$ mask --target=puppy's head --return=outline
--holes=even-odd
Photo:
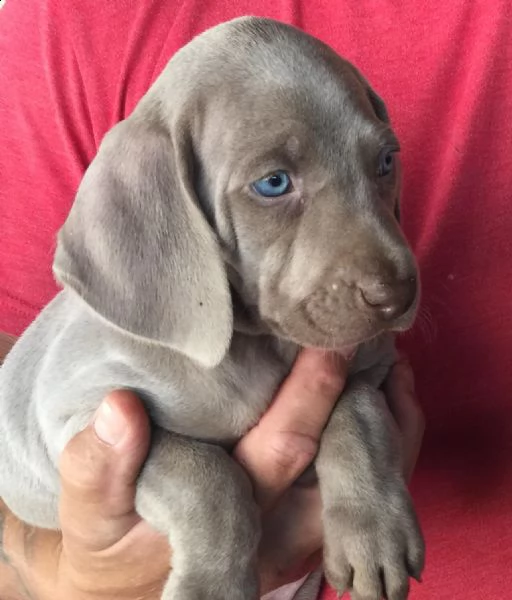
[[[400,186],[399,146],[383,103],[359,73],[322,43],[293,28],[266,19],[244,18],[219,26],[198,37],[177,54],[131,116],[108,133],[82,184],[69,217],[60,234],[54,270],[59,280],[76,291],[106,320],[134,335],[167,345],[209,366],[219,363],[229,346],[233,325],[233,297],[246,314],[278,335],[303,345],[338,348],[355,345],[384,331],[405,329],[412,323],[418,300],[418,275],[414,259],[401,232],[397,218]]]

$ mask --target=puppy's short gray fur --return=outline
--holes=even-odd
[[[131,388],[142,397],[154,423],[152,448],[138,482],[136,508],[151,525],[170,536],[173,570],[163,593],[164,600],[256,600],[259,595],[256,555],[259,537],[259,517],[246,476],[228,455],[229,448],[261,417],[301,346],[341,348],[360,343],[347,386],[325,430],[316,463],[322,497],[325,532],[324,566],[329,581],[340,591],[351,588],[356,598],[400,600],[407,596],[409,575],[419,576],[423,563],[423,542],[401,472],[398,437],[379,388],[395,358],[392,332],[410,326],[417,302],[402,316],[386,321],[361,300],[360,290],[369,285],[392,287],[416,274],[416,265],[395,218],[400,186],[399,164],[391,176],[377,178],[377,157],[381,147],[396,144],[383,103],[356,69],[323,44],[296,29],[270,20],[246,17],[216,27],[199,36],[177,53],[128,119],[111,129],[84,177],[68,219],[59,234],[53,272],[63,288],[16,344],[0,373],[0,494],[17,515],[36,526],[57,528],[58,459],[67,441],[89,423],[102,398],[114,388]],[[294,189],[284,200],[261,201],[248,185],[278,168],[292,173]]]

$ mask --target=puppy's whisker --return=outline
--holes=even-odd
[[[418,334],[425,343],[430,344],[434,341],[437,335],[437,325],[431,309],[423,304],[422,304],[418,312],[414,326],[410,329],[400,334],[400,337],[407,340]]]

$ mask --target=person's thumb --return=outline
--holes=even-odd
[[[79,546],[82,551],[97,552],[109,548],[129,532],[140,519],[134,509],[135,490],[137,477],[148,452],[150,440],[150,430],[149,421],[141,402],[133,393],[125,391],[115,391],[105,398],[95,415],[92,423],[70,441],[63,452],[60,463],[61,490],[60,505],[60,518],[63,535],[68,546]]]

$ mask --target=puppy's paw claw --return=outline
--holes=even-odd
[[[393,510],[389,510],[389,503],[375,503],[363,509],[363,503],[358,503],[353,512],[346,506],[333,507],[324,513],[325,533],[324,562],[327,582],[340,593],[350,590],[352,600],[406,600],[409,593],[410,576],[420,581],[424,565],[425,548],[423,538],[406,491],[395,495],[393,499]]]

